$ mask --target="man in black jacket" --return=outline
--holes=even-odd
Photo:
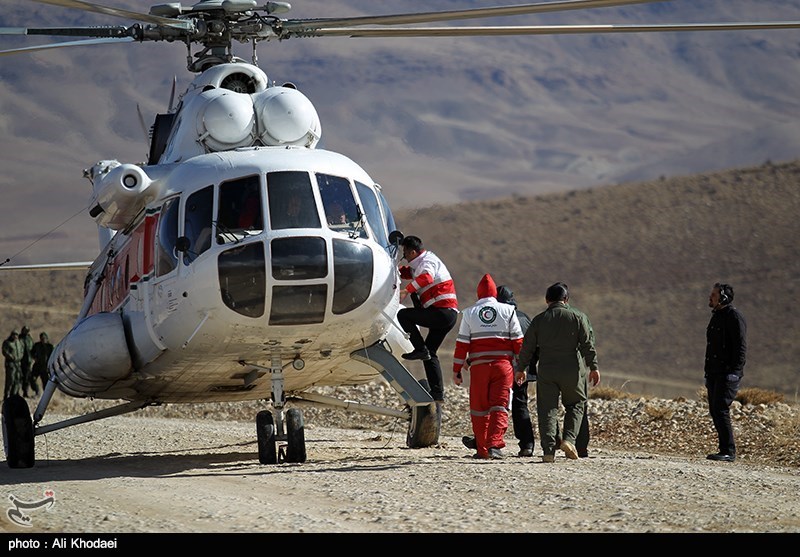
[[[709,460],[733,462],[736,456],[736,449],[730,415],[730,406],[738,392],[746,360],[746,323],[744,317],[732,304],[734,296],[733,288],[729,284],[716,283],[712,288],[709,298],[709,305],[712,309],[712,315],[706,333],[707,340],[704,369],[709,409],[719,440],[719,452],[706,456]]]

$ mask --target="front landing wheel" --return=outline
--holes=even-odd
[[[286,415],[287,446],[285,462],[302,463],[306,461],[306,452],[304,434],[304,423],[302,413],[299,409],[294,408],[287,410]]]
[[[277,464],[278,460],[276,446],[276,434],[273,414],[269,410],[259,411],[256,417],[256,423],[259,461],[262,464]]]

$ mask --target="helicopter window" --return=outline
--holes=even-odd
[[[389,206],[388,202],[380,190],[376,190],[376,193],[380,201],[383,208],[386,221],[386,228],[387,234],[392,234],[390,233],[398,229],[397,228],[393,215]]]
[[[358,229],[360,237],[366,237],[366,231],[360,226],[363,215],[351,191],[349,179],[323,174],[317,174],[316,176],[328,226],[334,230],[345,232],[354,232]]]
[[[184,235],[189,239],[189,249],[184,252],[184,264],[189,264],[211,247],[213,199],[213,186],[208,186],[194,193],[187,198],[184,214]]]
[[[342,314],[357,308],[366,301],[371,291],[373,272],[373,260],[372,253],[368,246],[351,241],[334,239],[333,243],[334,265],[334,287],[332,311],[335,314]]]
[[[264,248],[262,242],[254,242],[232,248],[220,254],[218,261],[219,267],[218,271],[221,297],[227,307],[244,316],[256,318],[262,316],[265,310],[266,276]]]
[[[279,286],[273,286],[271,309],[269,320],[269,325],[295,325],[319,323],[323,323],[327,294],[327,284],[317,285]]]
[[[379,203],[372,189],[360,182],[356,182],[357,191],[365,211],[367,219],[378,243],[385,247],[389,245],[386,229],[380,211]]]
[[[220,186],[217,228],[218,243],[225,243],[225,241],[234,241],[243,236],[260,233],[263,229],[263,222],[261,196],[261,186],[259,176],[255,175],[223,183]]]
[[[280,238],[272,240],[271,244],[272,277],[278,280],[301,280],[327,277],[328,262],[325,243],[324,239],[317,237],[291,237],[289,238]]]
[[[269,214],[272,230],[294,228],[320,228],[320,220],[317,211],[311,182],[308,173],[297,171],[280,171],[267,173],[267,185],[269,204]]]
[[[176,268],[178,259],[175,250],[176,241],[178,236],[178,198],[172,198],[164,203],[161,210],[161,215],[158,224],[157,243],[156,276],[160,277],[170,272]]]

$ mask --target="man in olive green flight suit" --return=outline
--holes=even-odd
[[[568,459],[577,459],[576,438],[585,413],[588,396],[588,380],[593,386],[599,384],[600,378],[592,328],[586,315],[568,306],[569,294],[565,283],[555,283],[548,288],[545,297],[548,308],[533,318],[524,338],[517,365],[517,370],[524,370],[538,355],[537,408],[540,436],[544,462],[554,462],[556,448],[563,450]],[[560,447],[557,447],[559,400],[565,406],[565,415]],[[517,381],[524,379],[524,372],[517,371]],[[582,360],[587,367],[581,365]]]
[[[33,359],[31,355],[31,350],[34,344],[34,341],[30,334],[30,330],[27,326],[23,326],[19,336],[19,340],[23,349],[23,354],[21,363],[22,383],[22,391],[23,397],[28,398],[30,388],[36,396],[40,393],[32,373]]]
[[[8,337],[2,344],[2,353],[5,360],[5,378],[4,399],[8,398],[13,395],[21,394],[22,384],[22,371],[21,364],[23,356],[23,348],[22,344],[19,340],[17,331],[13,330]]]

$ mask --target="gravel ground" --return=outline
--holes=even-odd
[[[404,422],[302,404],[306,427],[307,463],[263,466],[258,463],[253,415],[264,406],[252,403],[160,407],[68,428],[37,438],[37,464],[33,469],[0,471],[7,497],[33,502],[52,490],[56,502],[49,508],[29,510],[30,527],[20,526],[3,513],[0,530],[9,534],[76,532],[104,533],[145,532],[436,533],[475,532],[773,533],[800,532],[800,474],[796,431],[793,445],[784,439],[788,426],[798,422],[797,408],[783,403],[733,408],[740,456],[735,463],[710,463],[704,456],[715,449],[713,431],[703,402],[653,399],[590,400],[592,439],[589,458],[570,462],[559,452],[555,464],[541,464],[538,443],[534,458],[518,458],[511,431],[507,459],[477,462],[461,444],[460,436],[469,432],[465,389],[449,390],[440,444],[426,449],[406,449]],[[99,406],[98,402],[56,398],[44,422],[54,421]],[[398,399],[386,385],[377,384],[358,388],[362,402]],[[326,395],[343,394],[343,389],[319,389]]]

